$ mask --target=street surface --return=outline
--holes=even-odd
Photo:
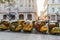
[[[42,34],[38,34],[30,33],[26,33],[14,32],[0,32],[0,40],[60,40],[60,36],[58,35],[54,35]]]

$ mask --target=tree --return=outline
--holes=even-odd
[[[13,6],[15,3],[15,1],[13,0],[6,0],[4,1],[8,2],[9,6]]]
[[[0,4],[4,4],[5,2],[6,1],[0,0]]]
[[[11,7],[15,5],[15,1],[13,0],[0,0],[0,4],[6,5],[5,4],[8,3],[7,6],[9,7],[8,10],[9,10],[8,13],[9,11],[8,15],[7,15],[9,20],[9,16],[8,16],[9,15],[10,11],[11,11]]]
[[[15,2],[14,0],[0,0],[0,4],[6,4],[4,3],[8,2],[9,6],[13,6]]]

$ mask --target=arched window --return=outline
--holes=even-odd
[[[22,14],[20,14],[19,17],[19,19],[24,19],[24,15]]]
[[[11,20],[14,20],[15,19],[15,15],[11,15]]]
[[[32,15],[30,14],[27,15],[28,20],[32,20]]]
[[[3,19],[6,19],[7,17],[7,15],[3,15]]]

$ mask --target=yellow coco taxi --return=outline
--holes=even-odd
[[[24,20],[18,20],[18,24],[24,25],[22,24],[26,21]]]
[[[22,30],[24,20],[20,20],[18,21],[12,22],[12,27],[10,27],[11,32],[12,31],[16,31],[17,32]]]
[[[18,25],[18,22],[17,21],[15,22],[10,23],[13,25],[10,27],[10,31],[16,31],[17,32],[21,30],[20,26],[21,27],[22,26]]]
[[[47,33],[48,28],[46,26],[42,26],[40,30],[41,33]]]
[[[48,25],[49,31],[50,34],[51,32],[51,30],[55,27],[59,27],[59,23],[56,21],[50,21]]]
[[[60,34],[60,28],[58,27],[54,27],[53,29],[52,27],[51,34]]]
[[[10,22],[6,21],[2,21],[1,25],[0,26],[0,30],[5,31],[3,30],[8,30],[11,25],[10,26]]]
[[[24,23],[23,32],[32,32],[33,26],[32,21],[27,21]]]
[[[42,33],[46,33],[48,29],[45,25],[47,24],[45,23],[47,22],[43,21],[38,20],[36,24],[36,30]]]

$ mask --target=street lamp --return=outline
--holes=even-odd
[[[50,18],[49,14],[47,15],[48,19],[48,24],[50,19]]]
[[[59,23],[60,25],[58,17],[59,13],[57,10],[57,13],[56,13],[58,25],[60,26]]]
[[[57,22],[58,20],[58,13],[59,15],[58,11],[54,14],[56,14]]]
[[[47,24],[48,22],[47,28],[48,26],[48,30],[47,32],[49,35],[49,26],[50,16],[51,15],[47,14],[48,19]]]
[[[18,21],[19,19],[19,13],[18,15],[19,9],[17,4],[16,7],[13,9],[16,10],[16,17]]]

